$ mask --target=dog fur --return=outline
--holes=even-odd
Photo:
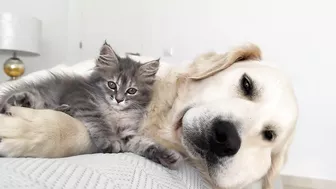
[[[293,138],[298,112],[295,96],[288,78],[280,71],[275,68],[262,64],[261,52],[259,48],[252,43],[234,48],[225,54],[219,54],[212,52],[200,55],[187,67],[176,68],[165,65],[160,67],[152,101],[148,108],[148,114],[142,123],[142,132],[168,148],[174,149],[186,156],[188,161],[195,166],[210,183],[216,188],[243,188],[256,181],[263,179],[263,189],[271,189],[274,178],[278,175],[286,160],[288,150]],[[86,153],[86,149],[90,148],[91,142],[83,125],[76,120],[62,113],[49,110],[33,110],[24,108],[14,107],[10,110],[13,116],[0,115],[1,126],[0,131],[0,155],[15,157],[27,156],[36,157],[62,157]],[[239,128],[242,145],[237,154],[232,157],[220,160],[220,164],[213,166],[211,173],[206,161],[196,154],[186,142],[187,138],[183,135],[184,129],[191,129],[195,125],[203,125],[197,120],[204,115],[215,116],[219,115],[224,119],[234,119],[243,122]],[[259,78],[258,82],[262,85],[260,98],[252,102],[240,96],[233,83],[238,75],[244,72],[250,72]],[[3,84],[0,92],[13,87],[17,87],[26,82],[36,82],[51,74],[76,74],[68,67],[63,66],[49,70],[31,74],[19,80]],[[273,142],[268,143],[260,139],[259,133],[265,123],[260,121],[267,117],[280,129],[277,139]],[[251,117],[247,117],[240,113],[248,110]],[[144,57],[132,57],[137,60],[146,61]],[[91,63],[87,62],[86,72],[90,70]],[[230,118],[226,117],[227,113],[233,114]],[[271,87],[276,84],[279,89]],[[260,74],[260,78],[255,74]]]

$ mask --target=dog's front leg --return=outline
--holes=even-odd
[[[79,121],[61,112],[47,109],[41,110],[19,107],[10,107],[8,111],[10,114],[0,114],[0,156],[11,157],[35,157],[52,158],[63,157],[82,154],[91,153],[93,148],[90,137],[84,125]]]

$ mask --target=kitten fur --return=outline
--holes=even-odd
[[[180,156],[177,152],[166,149],[155,143],[150,139],[139,134],[138,130],[141,121],[146,112],[146,108],[151,99],[152,93],[152,89],[159,66],[159,60],[155,60],[148,62],[142,64],[133,60],[128,57],[124,58],[119,57],[113,50],[106,40],[102,47],[94,69],[90,77],[84,78],[79,76],[71,77],[62,77],[55,75],[51,78],[39,84],[28,83],[21,89],[16,88],[6,94],[8,100],[5,102],[10,105],[28,107],[38,109],[53,109],[61,111],[68,114],[81,121],[87,128],[91,138],[95,146],[89,153],[97,153],[101,152],[106,153],[131,152],[145,157],[170,168],[174,167],[180,158]],[[1,111],[10,116],[7,111],[6,105]]]

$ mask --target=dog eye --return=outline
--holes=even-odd
[[[117,88],[117,87],[116,83],[112,81],[108,81],[108,83],[107,84],[110,89],[116,90]]]
[[[244,93],[245,96],[252,96],[253,94],[253,83],[249,76],[246,74],[244,74],[241,79],[240,84],[241,88]]]
[[[129,88],[127,91],[128,94],[135,94],[137,91],[137,89],[133,88]]]
[[[276,133],[272,130],[264,130],[262,133],[263,139],[272,142],[270,141],[274,141],[276,137]]]

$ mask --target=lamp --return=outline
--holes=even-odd
[[[4,71],[11,79],[15,79],[23,75],[25,69],[24,64],[18,57],[19,55],[26,56],[40,56],[40,50],[41,28],[42,24],[41,21],[35,18],[28,17],[21,15],[15,15],[11,13],[0,13],[0,51],[13,53],[13,57],[9,58],[4,64]]]

